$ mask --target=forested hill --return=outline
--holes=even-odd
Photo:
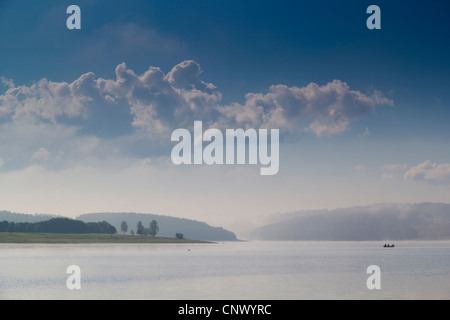
[[[217,241],[233,241],[237,240],[236,236],[233,232],[226,230],[221,227],[214,227],[203,222],[182,218],[153,214],[131,213],[90,213],[78,216],[77,219],[87,222],[106,221],[115,227],[120,234],[121,232],[120,226],[123,220],[128,224],[128,234],[133,230],[136,234],[136,228],[138,221],[141,221],[144,227],[149,227],[150,222],[153,220],[157,221],[159,228],[158,236],[165,237],[175,237],[176,232],[184,235],[185,238],[194,240]]]
[[[35,222],[16,222],[0,221],[0,232],[7,232],[11,233],[15,232],[28,233],[67,233],[74,234],[97,233],[115,234],[117,232],[116,228],[105,221],[99,222],[93,222],[85,223],[85,222],[64,217],[59,217],[55,218],[52,218],[48,220]]]
[[[54,218],[60,217],[62,216],[43,214],[33,214],[35,215],[30,214],[16,213],[8,211],[0,211],[0,221],[5,221],[18,223],[20,222],[24,222],[33,223],[48,220]]]
[[[266,240],[346,240],[350,241],[371,240],[431,240],[450,239],[450,204],[440,203],[423,203],[419,204],[379,204],[370,206],[345,208],[341,209],[313,211],[302,211],[285,214],[281,214],[274,218],[272,222],[255,230],[252,235],[251,239]]]
[[[118,233],[122,233],[120,226],[122,221],[126,221],[128,226],[128,234],[133,230],[136,234],[137,221],[141,221],[144,227],[148,228],[151,221],[156,219],[159,229],[157,236],[174,238],[177,232],[183,234],[185,238],[193,240],[216,241],[233,241],[237,240],[236,235],[232,232],[219,227],[214,227],[203,222],[187,219],[160,215],[152,214],[124,213],[89,213],[80,215],[77,219],[87,223],[94,222],[105,221],[115,227]],[[29,214],[15,213],[7,211],[0,211],[0,222],[5,221],[19,223],[34,223],[60,217],[62,216],[42,214]]]

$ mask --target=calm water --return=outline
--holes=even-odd
[[[427,242],[396,242],[397,248],[386,249],[378,242],[245,242],[187,245],[160,244],[156,245],[143,244],[111,245],[38,245],[0,244],[0,299],[249,299],[450,299],[450,241],[431,241]],[[378,265],[381,270],[381,290],[369,290],[366,285],[367,277],[366,270],[369,265]],[[69,275],[65,272],[69,265],[78,265],[81,269],[81,290],[69,290],[65,284]]]

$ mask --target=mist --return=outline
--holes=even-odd
[[[395,204],[378,204],[366,206],[345,208],[330,210],[300,211],[275,215],[271,222],[254,230],[251,235],[251,239],[268,240],[320,240],[339,241],[410,240],[431,240],[450,239],[450,204],[441,203]]]

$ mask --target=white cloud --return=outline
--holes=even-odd
[[[116,66],[114,79],[102,79],[89,71],[71,82],[56,82],[44,78],[30,85],[15,86],[13,81],[4,79],[7,89],[0,97],[0,154],[7,155],[5,162],[16,168],[29,165],[29,161],[45,161],[46,166],[62,167],[90,159],[127,156],[142,158],[160,156],[163,142],[165,147],[170,147],[170,132],[178,127],[192,129],[195,120],[202,120],[204,129],[208,127],[227,128],[276,128],[296,134],[307,131],[319,136],[330,136],[348,130],[351,123],[373,112],[378,103],[393,105],[392,101],[387,99],[379,92],[371,97],[352,89],[343,81],[335,80],[325,85],[311,83],[305,87],[290,87],[283,85],[270,86],[268,93],[247,93],[244,103],[221,104],[222,96],[214,84],[201,80],[202,70],[199,64],[192,60],[186,60],[174,66],[169,72],[165,73],[158,67],[151,67],[140,75],[123,63]],[[102,135],[105,131],[112,134]]]
[[[31,160],[40,161],[44,161],[50,158],[50,152],[45,148],[41,147],[35,152],[33,154],[31,158]]]
[[[7,87],[9,88],[13,88],[15,87],[14,83],[12,79],[8,79],[4,77],[1,77],[0,79],[2,84]]]
[[[429,160],[426,161],[415,166],[410,168],[403,176],[407,179],[427,181],[431,183],[450,183],[450,163],[444,163],[440,164],[436,163],[433,163]]]
[[[367,96],[358,91],[351,90],[347,84],[340,80],[335,80],[323,86],[313,83],[301,88],[278,85],[271,86],[268,94],[257,94],[251,93],[246,95],[246,101],[244,105],[234,104],[222,108],[221,112],[228,117],[233,119],[239,124],[243,124],[249,127],[266,127],[279,128],[292,131],[310,131],[319,136],[329,136],[341,133],[349,129],[350,123],[373,112],[377,104],[393,105],[393,101],[383,97],[379,91],[375,96]]]
[[[103,118],[107,118],[113,105],[125,105],[133,119],[131,125],[144,129],[153,135],[166,135],[172,130],[179,127],[192,126],[194,120],[202,120],[205,124],[229,127],[277,128],[287,131],[300,132],[309,131],[319,136],[329,136],[341,133],[349,129],[350,124],[360,118],[373,112],[377,104],[393,105],[392,101],[386,98],[377,90],[372,97],[352,89],[343,81],[335,80],[323,86],[313,83],[301,88],[282,85],[271,86],[268,93],[247,93],[245,104],[234,103],[224,106],[220,105],[222,95],[212,83],[207,83],[199,79],[202,71],[198,63],[191,60],[186,60],[173,67],[166,75],[158,67],[150,67],[144,74],[138,75],[123,63],[116,67],[116,79],[106,79],[98,78],[91,72],[82,75],[71,83],[63,82],[54,82],[44,79],[30,86],[10,87],[4,95],[0,95],[0,117],[10,116],[14,120],[25,118],[48,120],[55,123],[61,118],[87,118],[100,110],[100,105],[107,105],[109,109],[104,110]],[[364,134],[369,134],[367,129]]]
[[[200,119],[210,122],[218,111],[214,111],[221,99],[221,93],[216,91],[213,84],[203,82],[199,78],[201,71],[200,67],[195,61],[189,60],[176,65],[166,76],[159,68],[151,67],[142,75],[137,75],[123,63],[116,67],[116,80],[97,79],[97,87],[105,94],[118,100],[122,99],[126,101],[134,118],[132,123],[133,127],[145,129],[153,135],[166,135],[172,130],[179,127],[192,126],[194,121]]]
[[[48,120],[55,123],[57,118],[62,116],[73,117],[78,117],[83,115],[84,109],[86,104],[94,99],[83,91],[86,82],[95,75],[88,73],[71,83],[63,82],[53,82],[46,79],[42,79],[28,87],[24,86],[10,87],[5,94],[0,95],[0,118],[9,117],[14,120],[23,119],[35,119]]]

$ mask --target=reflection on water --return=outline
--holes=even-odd
[[[166,244],[138,244],[46,245],[0,244],[0,299],[7,299],[450,299],[450,241],[425,242],[398,242],[396,249],[387,249],[377,242],[235,242],[211,244],[180,245]],[[65,284],[69,275],[65,272],[69,265],[78,265],[81,270],[81,290],[69,290]],[[378,265],[381,270],[381,290],[367,290],[366,281],[369,276],[366,272],[368,265]]]

